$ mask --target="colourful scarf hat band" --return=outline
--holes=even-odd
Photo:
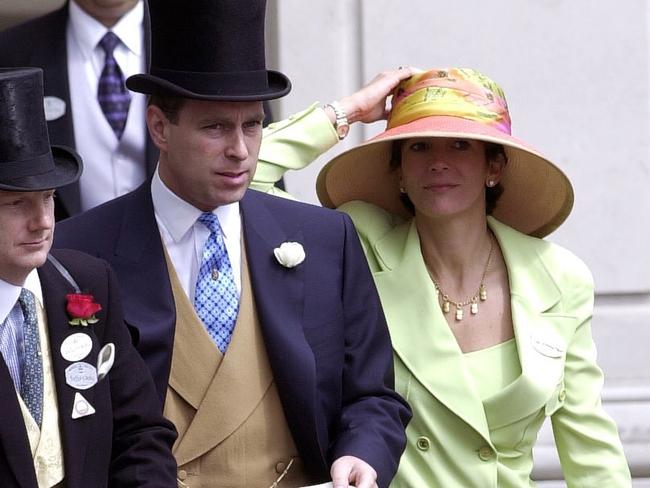
[[[389,117],[387,127],[388,129],[405,124],[424,117],[433,116],[446,116],[459,117],[492,126],[509,135],[511,134],[511,123],[506,100],[502,89],[494,82],[475,70],[464,68],[452,68],[447,70],[430,70],[416,74],[398,86],[393,97],[393,108]]]

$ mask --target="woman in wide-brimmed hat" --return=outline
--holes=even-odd
[[[573,202],[573,188],[564,173],[536,150],[511,135],[509,113],[503,91],[494,81],[472,69],[450,68],[419,72],[395,88],[387,129],[374,138],[335,157],[321,170],[316,188],[322,204],[348,212],[356,225],[378,288],[391,333],[395,355],[396,388],[410,403],[415,414],[407,429],[408,444],[392,487],[531,487],[532,449],[544,419],[550,417],[565,478],[569,486],[630,487],[630,475],[615,425],[601,408],[602,373],[595,361],[595,349],[590,329],[593,305],[593,280],[587,267],[570,252],[541,238],[556,229],[569,215]],[[261,154],[278,168],[286,153],[281,150],[294,139],[302,144],[292,144],[294,162],[315,147],[324,147],[331,127],[301,132],[295,123],[288,139],[286,129],[279,143],[272,131]]]

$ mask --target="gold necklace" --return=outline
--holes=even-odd
[[[487,289],[485,283],[485,278],[489,268],[494,246],[494,241],[490,234],[490,248],[479,286],[475,294],[471,297],[463,301],[457,301],[450,298],[442,289],[429,269],[429,273],[436,290],[436,297],[442,297],[442,309],[444,313],[449,313],[451,304],[455,305],[455,321],[462,321],[464,314],[463,308],[470,304],[470,311],[472,315],[478,314],[478,301],[487,301]]]

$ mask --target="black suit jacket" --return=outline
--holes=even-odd
[[[66,308],[66,294],[75,292],[70,284],[49,261],[38,270],[48,322],[50,349],[56,386],[64,459],[66,488],[121,487],[176,488],[176,466],[170,449],[176,435],[170,423],[163,418],[151,377],[144,363],[132,345],[130,336],[123,321],[118,289],[113,273],[105,262],[75,251],[63,250],[52,252],[66,268],[83,292],[91,293],[103,309],[96,314],[99,323],[85,327],[69,326]],[[27,434],[11,377],[4,361],[0,360],[0,390],[2,394],[0,405],[0,485],[4,488],[37,488],[37,484]],[[76,419],[71,417],[76,389],[66,384],[65,369],[72,363],[61,357],[61,343],[70,335],[78,332],[87,333],[92,340],[92,351],[84,361],[95,364],[99,350],[107,343],[115,344],[115,362],[107,377],[89,389],[80,392],[96,410],[94,414]]]
[[[63,145],[75,148],[75,140],[68,74],[66,36],[68,20],[68,6],[67,2],[63,7],[51,13],[16,26],[0,33],[0,67],[41,67],[44,71],[44,95],[57,97],[66,103],[66,112],[62,117],[48,122],[48,130],[51,144]],[[81,209],[79,182],[57,189],[55,214],[57,220],[79,213]],[[148,176],[153,173],[158,159],[158,152],[147,132],[145,155],[146,172]],[[144,27],[147,62],[149,58],[149,18],[145,1]],[[84,164],[96,164],[101,163],[85,160]]]
[[[315,481],[328,480],[330,463],[342,455],[353,455],[365,460],[377,470],[379,487],[385,487],[392,478],[405,445],[404,427],[410,416],[409,408],[393,389],[392,350],[380,302],[355,230],[349,218],[341,213],[248,190],[240,204],[245,248],[256,306],[268,355],[290,430],[307,469]],[[125,309],[125,318],[139,350],[153,373],[161,402],[166,394],[173,344],[175,321],[174,302],[160,235],[155,219],[149,183],[133,192],[59,224],[55,234],[55,246],[74,247],[107,259],[118,275]],[[294,268],[285,268],[274,258],[274,248],[287,241],[301,242],[306,254],[304,262]]]

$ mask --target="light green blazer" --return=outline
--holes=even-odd
[[[590,272],[582,262],[568,251],[549,242],[526,236],[490,217],[489,224],[503,253],[510,282],[511,308],[522,375],[503,390],[482,402],[477,393],[460,349],[442,313],[422,257],[417,230],[413,222],[403,222],[372,205],[361,202],[351,202],[340,208],[351,216],[360,235],[382,302],[391,334],[395,356],[396,389],[411,405],[414,415],[407,429],[408,443],[392,487],[443,487],[508,488],[534,486],[529,477],[533,466],[532,448],[545,417],[550,416],[564,475],[569,487],[601,487],[614,488],[631,486],[629,471],[615,425],[601,408],[600,398],[603,376],[595,361],[596,355],[590,327],[593,304],[593,285]]]
[[[595,363],[596,353],[591,334],[593,283],[589,270],[576,256],[556,245],[520,233],[490,218],[489,224],[498,241],[506,263],[511,287],[511,310],[522,375],[502,391],[482,402],[474,387],[460,349],[443,316],[421,255],[416,226],[402,221],[369,204],[355,201],[340,208],[351,216],[357,228],[384,307],[393,342],[397,391],[411,403],[414,415],[407,429],[408,443],[392,488],[509,488],[534,486],[530,478],[533,463],[532,448],[543,420],[549,415],[568,488],[630,488],[630,475],[616,428],[601,407],[602,372]],[[262,191],[282,194],[271,186],[287,169],[302,169],[338,140],[327,117],[315,106],[266,129],[253,186]]]

